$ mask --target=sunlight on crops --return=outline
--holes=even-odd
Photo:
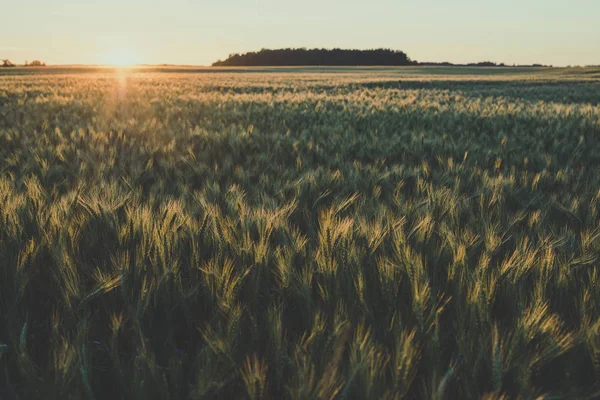
[[[600,140],[600,85],[596,73],[574,70],[465,74],[448,69],[439,74],[389,69],[374,70],[202,71],[182,70],[59,70],[27,75],[0,75],[0,391],[12,398],[112,398],[135,399],[200,398],[390,399],[399,398],[594,398],[600,388]]]

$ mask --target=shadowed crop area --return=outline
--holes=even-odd
[[[42,71],[0,73],[0,398],[5,399],[467,399],[598,398],[600,391],[600,69],[341,68],[237,69],[146,68],[125,70],[48,67]]]

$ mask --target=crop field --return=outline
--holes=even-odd
[[[143,69],[51,68],[0,71],[0,399],[591,399],[600,397],[600,68],[269,68],[257,69],[147,68]]]

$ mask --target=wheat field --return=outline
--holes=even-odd
[[[126,70],[48,67],[43,70],[0,71],[0,399],[513,399],[590,399],[600,397],[600,68],[307,68],[255,69],[145,68]]]

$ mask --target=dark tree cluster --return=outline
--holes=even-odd
[[[299,48],[297,49],[290,48],[277,50],[263,49],[257,52],[250,52],[243,54],[231,54],[226,60],[213,63],[213,66],[365,66],[369,65],[378,66],[396,66],[411,65],[415,63],[403,52],[389,49],[355,50],[335,49],[311,49]]]
[[[410,59],[407,54],[401,51],[386,49],[357,50],[353,49],[323,49],[288,48],[284,49],[262,49],[257,52],[248,52],[243,54],[233,53],[225,60],[219,60],[211,65],[216,67],[229,66],[405,66],[409,65],[430,66],[484,67],[507,67],[506,63],[496,63],[491,61],[463,64],[457,64],[449,62],[418,62]],[[511,65],[515,67],[548,67],[541,64],[533,64],[531,65]]]
[[[43,62],[38,60],[35,60],[30,63],[27,62],[29,61],[25,61],[25,66],[36,67],[42,67],[47,65]]]
[[[31,62],[25,61],[25,62],[23,66],[28,67],[45,67],[47,63],[37,60],[35,60]],[[18,66],[8,59],[2,59],[2,67],[15,67]]]

